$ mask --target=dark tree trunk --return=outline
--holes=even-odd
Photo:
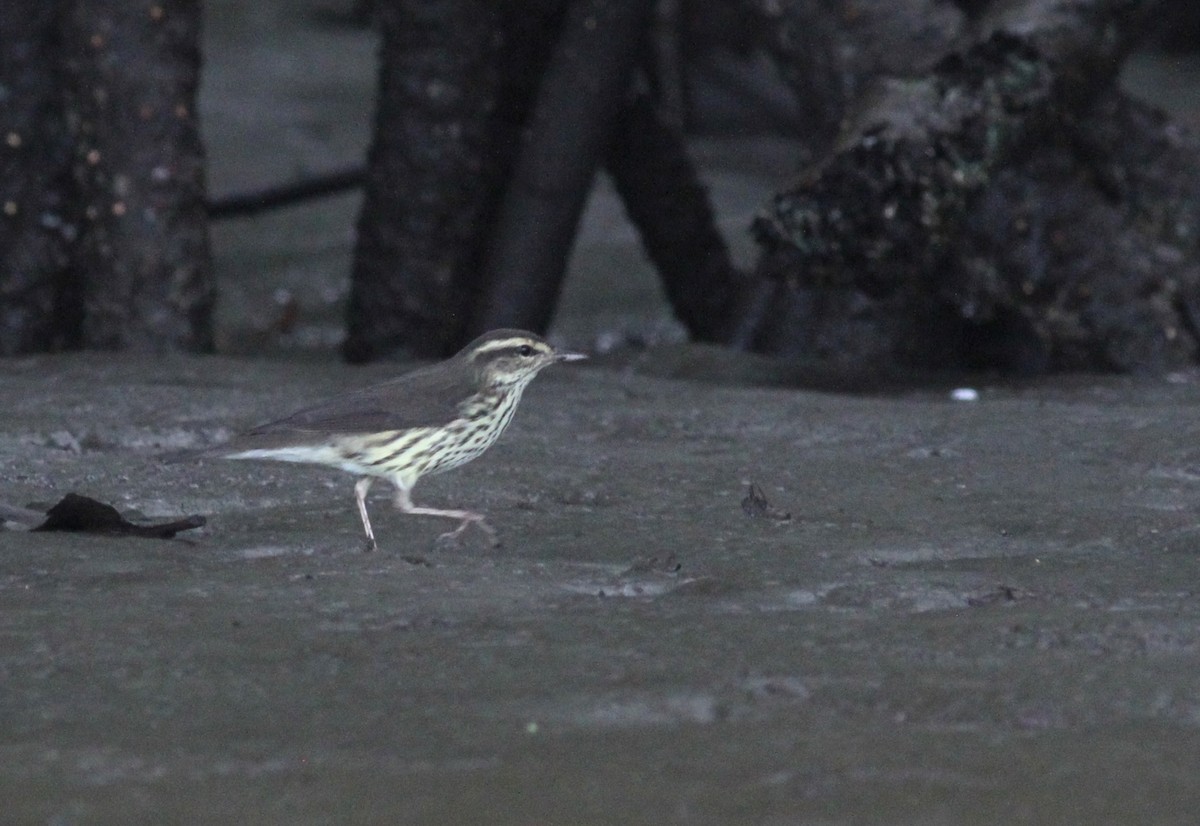
[[[697,338],[717,341],[746,280],[733,268],[679,134],[661,123],[649,101],[630,98],[631,73],[645,50],[652,0],[531,0],[502,8],[459,0],[394,0],[380,8],[384,43],[375,140],[371,152],[352,286],[346,358],[360,362],[398,350],[425,356],[443,356],[480,331],[505,325],[544,330],[550,321],[579,219],[599,163],[606,161],[651,257],[661,268],[676,312]]]
[[[479,266],[480,234],[496,190],[501,166],[494,153],[493,121],[503,80],[500,73],[501,28],[497,6],[486,0],[380,0],[376,9],[383,36],[377,113],[352,274],[345,357],[359,363],[399,349],[423,356],[442,356],[465,326],[472,272]]]
[[[5,91],[0,97],[0,356],[60,349],[76,344],[80,309],[78,292],[71,289],[69,273],[71,241],[79,232],[70,187],[70,145],[64,117],[56,61],[59,46],[57,34],[63,4],[46,0],[9,0],[0,5],[0,81]]]
[[[616,133],[608,151],[606,164],[629,217],[638,230],[648,256],[658,269],[667,297],[677,318],[697,341],[722,341],[729,335],[725,328],[746,282],[732,264],[726,244],[717,229],[708,198],[684,145],[681,133],[661,122],[650,99],[639,97],[625,106],[616,122]]]
[[[596,170],[613,135],[616,115],[628,90],[630,78],[652,8],[651,0],[574,0],[569,5],[551,61],[541,81],[536,105],[528,125],[528,134],[506,191],[487,259],[482,295],[476,306],[468,334],[495,327],[514,326],[543,332],[551,319],[579,219]]]
[[[125,0],[77,0],[64,22],[62,52],[65,57],[68,121],[74,141],[73,175],[85,210],[78,265],[85,270],[83,344],[88,347],[158,351],[170,349],[205,351],[212,349],[211,313],[214,296],[204,200],[204,162],[196,115],[196,95],[200,64],[200,5],[190,0],[158,0],[154,3],[130,3]]]

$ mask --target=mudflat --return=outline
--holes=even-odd
[[[772,363],[681,345],[637,362],[554,369],[536,381],[501,443],[470,466],[420,483],[415,501],[485,509],[505,544],[435,545],[444,523],[395,514],[383,491],[370,501],[381,550],[364,554],[349,477],[336,471],[268,463],[161,464],[160,453],[213,439],[312,399],[391,374],[395,365],[355,369],[320,361],[54,356],[0,362],[0,471],[8,504],[50,503],[74,490],[146,519],[206,514],[209,525],[172,541],[0,530],[0,786],[7,822],[749,823],[1188,822],[1200,802],[1200,598],[1198,376],[1153,379],[1072,377],[1032,384],[976,385],[977,401],[955,401],[944,385],[869,394],[809,391],[780,363],[789,386],[745,386],[737,375],[768,381]],[[770,504],[742,507],[753,481]]]

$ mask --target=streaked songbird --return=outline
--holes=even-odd
[[[358,477],[353,490],[370,551],[377,545],[367,511],[366,495],[375,477],[386,478],[395,487],[395,505],[402,513],[458,520],[459,524],[441,537],[455,539],[472,524],[478,526],[495,546],[496,534],[480,512],[415,506],[410,493],[422,476],[448,471],[481,456],[508,427],[526,386],[545,366],[587,358],[581,353],[560,351],[532,332],[500,328],[477,338],[450,359],[403,375],[395,379],[321,402],[236,436],[229,442],[207,450],[202,455],[232,459],[258,459],[316,464],[338,468]]]

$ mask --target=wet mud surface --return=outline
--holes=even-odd
[[[339,472],[267,463],[161,464],[159,454],[214,440],[301,402],[387,375],[393,369],[218,359],[149,362],[98,357],[38,358],[1,363],[0,472],[7,504],[50,503],[75,490],[147,519],[206,514],[208,526],[171,541],[0,530],[0,778],[9,822],[835,823],[1188,822],[1200,801],[1194,779],[1200,768],[1200,462],[1197,379],[1061,379],[1054,383],[981,387],[977,402],[955,402],[943,387],[870,395],[704,383],[670,374],[703,372],[714,352],[680,346],[659,351],[653,376],[611,363],[555,368],[536,381],[505,438],[477,463],[417,486],[416,502],[484,508],[505,544],[436,545],[443,523],[397,515],[382,490],[370,503],[382,550],[364,554],[349,478]],[[753,481],[771,510],[742,506]],[[761,381],[768,368],[758,359],[747,372]]]
[[[358,198],[353,195],[214,228],[222,351],[259,357],[139,361],[102,355],[0,360],[0,504],[50,506],[72,490],[112,504],[134,520],[168,521],[199,513],[208,524],[173,541],[0,530],[0,822],[19,824],[165,823],[724,824],[1193,823],[1200,805],[1200,493],[1200,376],[1142,379],[1070,377],[1023,385],[980,385],[977,402],[952,401],[953,382],[878,382],[696,347],[668,345],[548,371],[532,385],[509,433],[481,460],[416,487],[417,503],[485,509],[504,546],[436,547],[443,523],[398,516],[378,484],[370,504],[381,551],[364,554],[350,478],[335,471],[264,463],[162,464],[161,454],[208,444],[318,398],[391,375],[396,367],[347,368],[335,363]],[[343,167],[363,153],[369,128],[376,42],[369,32],[315,25],[310,3],[213,3],[207,6],[203,116],[215,195]],[[568,344],[681,338],[620,207],[602,181],[583,224],[556,325]],[[779,142],[713,140],[695,146],[723,228],[743,263],[755,256],[745,227],[794,162]],[[296,311],[290,333],[270,319]],[[744,503],[756,483],[766,504]]]

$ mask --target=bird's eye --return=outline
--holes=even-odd
[[[518,354],[522,357],[531,357],[534,353],[534,349],[529,345],[522,345],[517,350]]]

